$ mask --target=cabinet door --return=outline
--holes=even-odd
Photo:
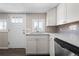
[[[70,22],[79,21],[79,4],[77,3],[67,3],[67,21]]]
[[[48,38],[41,38],[37,39],[37,54],[49,54],[49,43]]]
[[[64,24],[66,21],[66,4],[62,3],[63,4],[59,4],[57,7],[57,25]]]
[[[29,54],[36,54],[36,39],[32,38],[31,38],[27,40],[27,48],[26,53]]]
[[[55,26],[56,24],[56,8],[52,8],[54,9],[50,9],[47,13],[46,26]]]

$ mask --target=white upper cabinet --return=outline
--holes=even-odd
[[[57,7],[57,25],[64,24],[66,19],[66,4],[62,3],[63,4],[59,4]]]
[[[46,20],[46,26],[55,26],[56,24],[56,20],[57,16],[56,18],[57,14],[56,16],[57,12],[56,13],[57,9],[55,8],[48,10]]]
[[[79,3],[67,3],[67,22],[70,22],[79,21]]]
[[[59,25],[73,22],[78,21],[79,21],[79,4],[77,3],[62,3],[58,5],[57,8],[57,25]]]

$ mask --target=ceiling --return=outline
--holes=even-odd
[[[57,6],[57,3],[0,3],[0,13],[5,13],[3,12],[10,13],[44,13],[48,10]]]

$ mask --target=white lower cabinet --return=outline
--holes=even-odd
[[[49,42],[47,38],[41,38],[37,40],[37,54],[48,54],[49,52],[48,48],[49,48],[48,44],[49,46]]]
[[[36,40],[34,39],[32,40],[28,40],[27,44],[27,48],[26,53],[29,54],[36,54]]]
[[[52,33],[50,36],[50,51],[49,49],[50,53],[50,56],[55,56],[55,52],[54,41],[54,35]]]
[[[49,36],[28,36],[27,40],[26,53],[27,55],[36,54],[49,54]]]

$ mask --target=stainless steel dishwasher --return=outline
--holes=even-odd
[[[62,40],[61,42],[59,41],[56,42],[54,39],[54,42],[55,52],[55,56],[78,56],[76,54],[65,48],[65,46],[64,48],[58,43],[60,43],[64,46],[64,44],[67,44],[65,43],[63,44]]]

